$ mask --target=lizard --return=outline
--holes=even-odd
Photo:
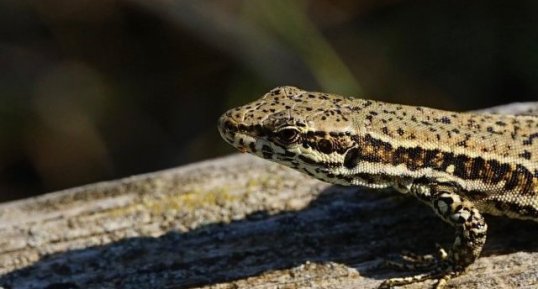
[[[447,111],[419,106],[410,106],[342,96],[320,92],[310,92],[291,86],[284,86],[273,89],[254,102],[228,110],[218,119],[218,129],[224,140],[242,152],[247,152],[292,168],[329,183],[346,186],[359,186],[376,189],[393,188],[402,193],[411,195],[430,206],[439,218],[455,228],[455,239],[449,252],[442,250],[434,263],[417,258],[417,266],[424,262],[427,272],[413,276],[388,279],[381,283],[380,288],[387,288],[434,279],[436,288],[443,288],[451,278],[460,275],[479,257],[487,237],[487,225],[482,214],[489,214],[511,218],[538,221],[538,116],[530,114],[514,115]]]

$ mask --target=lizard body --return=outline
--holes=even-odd
[[[329,183],[377,188],[392,187],[403,193],[410,194],[432,207],[438,216],[456,228],[456,237],[450,253],[443,258],[429,274],[387,280],[381,287],[417,282],[426,279],[437,279],[439,288],[451,277],[460,274],[479,256],[486,239],[487,226],[481,214],[486,213],[520,219],[538,220],[538,116],[465,113],[458,113],[417,106],[408,106],[339,96],[325,93],[304,91],[294,87],[287,86],[273,89],[257,101],[228,111],[219,120],[219,131],[226,141],[240,150],[286,165]]]

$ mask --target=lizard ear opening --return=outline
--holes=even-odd
[[[331,154],[332,153],[334,149],[333,144],[330,140],[326,139],[321,139],[317,144],[318,149],[323,153],[327,154]]]
[[[344,159],[344,167],[351,169],[355,168],[358,165],[359,161],[359,150],[357,147],[353,147],[347,151],[345,156]]]

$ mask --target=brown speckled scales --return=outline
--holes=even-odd
[[[431,269],[428,273],[410,277],[386,280],[381,286],[385,288],[430,279],[438,279],[437,288],[442,287],[450,277],[460,274],[478,257],[486,238],[487,226],[481,214],[485,213],[523,219],[538,220],[538,116],[465,113],[458,113],[422,107],[400,105],[345,97],[324,93],[310,92],[287,86],[274,89],[255,102],[228,111],[219,119],[219,131],[226,141],[241,150],[291,167],[317,178],[334,184],[363,186],[373,188],[393,187],[403,193],[411,194],[432,207],[443,220],[455,227],[456,237],[450,252],[427,266]]]

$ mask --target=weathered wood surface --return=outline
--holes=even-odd
[[[165,171],[82,187],[15,202],[0,204],[0,287],[5,288],[231,288],[375,288],[383,279],[409,274],[378,266],[384,258],[395,258],[403,250],[413,250],[423,254],[434,251],[436,242],[447,246],[452,242],[453,234],[451,229],[415,200],[391,191],[377,192],[328,185],[276,164],[245,155],[235,155]],[[482,256],[465,275],[452,280],[448,288],[538,288],[538,224],[489,217],[490,235]],[[504,112],[525,111],[538,103],[495,108]],[[425,288],[423,283],[405,288]]]

